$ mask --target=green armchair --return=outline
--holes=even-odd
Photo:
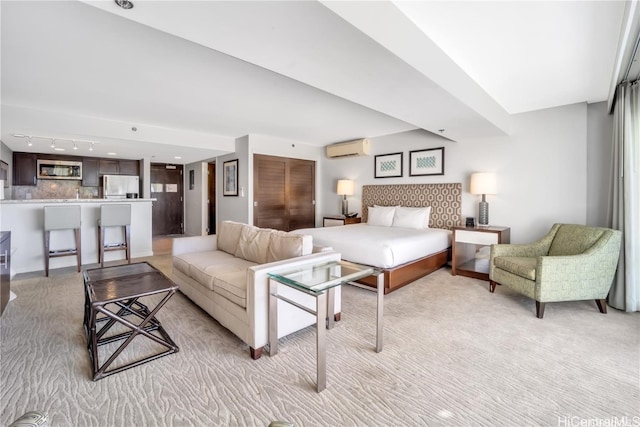
[[[621,245],[621,232],[617,230],[571,224],[554,224],[548,234],[532,244],[495,244],[491,246],[490,259],[490,291],[495,292],[496,283],[507,287],[536,301],[536,314],[538,318],[543,318],[545,303],[550,302],[583,300],[594,299],[601,313],[606,313],[606,299],[616,271]]]

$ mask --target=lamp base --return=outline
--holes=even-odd
[[[342,215],[346,216],[348,212],[348,202],[346,197],[345,195],[342,201]]]
[[[479,211],[478,226],[481,227],[485,227],[489,226],[489,206],[487,202],[482,200],[479,204]]]

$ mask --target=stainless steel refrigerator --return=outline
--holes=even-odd
[[[139,190],[139,176],[113,175],[103,175],[103,197],[107,199],[132,198],[138,198]]]

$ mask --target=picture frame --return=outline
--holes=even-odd
[[[397,153],[392,153],[374,156],[374,178],[382,178],[403,177],[403,155],[402,151]]]
[[[409,176],[421,176],[444,175],[444,147],[440,147],[436,148],[410,151]]]
[[[238,196],[238,159],[223,162],[223,196]]]

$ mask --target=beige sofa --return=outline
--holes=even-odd
[[[180,291],[249,346],[252,358],[257,359],[261,356],[263,348],[268,341],[268,273],[287,271],[301,265],[336,261],[340,259],[340,254],[329,249],[318,248],[314,251],[311,236],[259,228],[230,221],[224,221],[219,226],[217,235],[178,238],[173,240],[173,280],[179,285]],[[316,317],[283,301],[278,300],[278,330],[279,338],[314,324]],[[278,293],[315,311],[315,298],[279,284]],[[339,287],[336,291],[334,312],[338,318],[341,308],[341,295]]]

